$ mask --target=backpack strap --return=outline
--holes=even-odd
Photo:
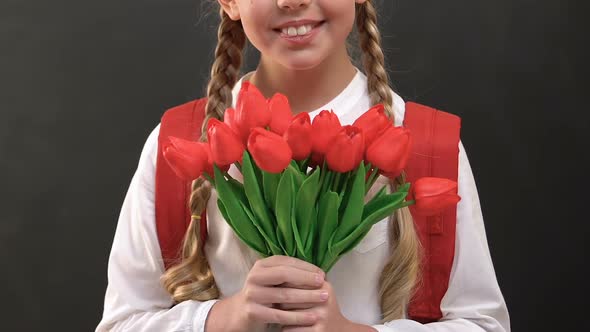
[[[189,140],[198,140],[201,134],[201,126],[204,119],[206,99],[194,100],[167,110],[162,117],[159,131],[155,186],[155,209],[157,234],[166,270],[180,261],[181,248],[186,231],[191,221],[191,215],[188,204],[191,192],[191,182],[179,179],[163,157],[162,149],[170,143],[168,136],[174,136]],[[207,236],[206,217],[206,212],[201,217],[201,237],[203,241]]]
[[[423,249],[423,253],[421,269],[421,283],[408,308],[408,315],[411,319],[424,323],[438,321],[442,316],[440,305],[441,301],[447,290],[454,258],[456,221],[456,205],[438,215],[430,217],[422,217],[414,213],[414,204],[410,208]],[[457,116],[415,103],[407,102],[405,108],[404,126],[411,130],[413,142],[412,152],[406,170],[408,182],[413,183],[417,178],[431,176],[445,178],[457,181],[458,175],[458,160],[461,119]]]

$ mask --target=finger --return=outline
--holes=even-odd
[[[312,327],[306,326],[284,326],[281,331],[286,332],[311,332],[313,331]]]
[[[286,265],[297,268],[303,270],[311,272],[323,274],[324,272],[319,267],[312,264],[308,262],[292,257],[280,255],[276,255],[257,261],[262,267],[271,267],[279,265]]]
[[[317,306],[319,304],[317,303],[280,303],[278,304],[277,304],[276,308],[282,310],[299,310],[310,309]]]
[[[317,322],[317,317],[314,313],[301,311],[300,312],[279,310],[261,305],[249,305],[247,314],[251,320],[267,323],[271,323],[283,325],[310,326]]]
[[[246,295],[246,300],[261,304],[283,304],[322,303],[326,302],[329,296],[328,292],[320,290],[305,290],[293,288],[277,287],[259,287],[255,286],[247,290]]]
[[[317,288],[321,287],[324,283],[323,275],[317,273],[304,270],[285,265],[281,265],[265,268],[257,269],[249,274],[249,282],[262,286],[276,286],[284,284],[289,284],[293,288]]]

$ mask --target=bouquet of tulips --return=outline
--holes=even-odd
[[[323,111],[311,122],[308,113],[300,113],[293,117],[287,98],[279,93],[267,100],[253,84],[243,82],[235,107],[225,110],[224,121],[210,119],[207,126],[207,142],[195,142],[169,136],[170,143],[164,147],[164,157],[178,176],[186,180],[206,177],[217,191],[219,210],[235,233],[244,243],[265,257],[272,255],[286,255],[305,260],[320,267],[327,273],[341,256],[357,245],[370,230],[372,225],[405,206],[416,204],[416,211],[425,214],[434,214],[458,202],[455,181],[437,178],[421,178],[412,185],[405,183],[389,194],[384,186],[365,204],[365,196],[380,174],[393,179],[402,173],[408,159],[412,142],[410,133],[405,127],[396,127],[385,114],[383,105],[376,105],[361,116],[352,125],[342,126],[337,116],[331,111]],[[243,175],[243,183],[230,176],[227,171],[233,163]],[[409,190],[413,191],[414,200],[406,201]]]

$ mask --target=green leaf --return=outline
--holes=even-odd
[[[248,240],[244,242],[260,253],[268,254],[264,239],[261,234],[253,223],[248,222],[248,217],[240,204],[241,200],[237,197],[232,189],[230,184],[226,181],[221,172],[215,165],[214,167],[214,172],[216,180],[216,188],[218,195],[218,205],[222,214],[226,220],[239,237]],[[221,201],[221,207],[219,204]]]
[[[270,173],[262,170],[263,184],[264,197],[267,205],[271,210],[275,211],[275,207],[277,196],[277,190],[281,177],[281,173]]]
[[[282,236],[284,246],[286,253],[293,253],[295,246],[295,242],[291,221],[294,202],[293,195],[294,197],[294,187],[292,171],[286,170],[282,175],[278,184],[278,191],[276,199],[276,204],[274,208],[279,232]]]
[[[272,243],[276,244],[278,243],[275,232],[276,223],[274,221],[274,217],[270,212],[263,198],[263,196],[252,161],[247,150],[243,154],[242,172],[244,180],[244,189],[254,216],[259,223],[257,224],[264,230],[264,234],[269,237]]]
[[[336,192],[329,191],[321,195],[318,206],[318,223],[317,242],[315,255],[316,257],[318,266],[321,266],[328,251],[328,243],[330,238],[334,233],[338,225],[338,210],[339,198]]]
[[[260,247],[260,241],[252,241],[252,238],[247,236],[243,233],[244,228],[236,227],[229,216],[225,207],[222,201],[219,198],[217,201],[218,207],[222,215],[232,229],[240,240],[242,241],[251,248],[266,257],[270,255],[270,249],[264,243],[264,247]],[[259,239],[264,242],[263,238]]]
[[[295,210],[293,210],[291,222],[293,231],[293,233],[296,245],[296,253],[290,256],[292,256],[301,259],[305,261],[310,261],[311,257],[306,256],[304,241],[302,241],[302,238],[299,231],[295,215]]]
[[[369,231],[374,224],[389,216],[397,209],[405,203],[404,200],[408,192],[395,192],[395,193],[383,196],[377,200],[372,208],[372,212],[363,215],[363,219],[360,225],[349,234],[345,238],[341,240],[335,237],[332,237],[329,242],[330,251],[332,255],[341,255],[354,247]]]
[[[364,165],[362,161],[355,175],[352,186],[350,190],[350,194],[336,232],[336,240],[338,241],[343,239],[355,229],[360,224],[363,213],[365,190],[365,172]]]
[[[260,222],[247,207],[242,204],[242,202],[238,202],[244,210],[251,223],[255,225],[262,236],[266,240],[266,244],[269,246],[270,250],[273,255],[283,255],[285,254],[280,247],[276,238],[276,230],[273,229],[271,234],[266,233],[262,226]],[[270,236],[272,233],[272,237]]]
[[[317,214],[317,210],[318,209],[314,208],[314,214],[312,218],[313,222],[310,223],[310,228],[305,246],[305,251],[306,257],[310,257],[312,260],[309,262],[317,265],[316,258],[313,253],[314,253],[314,246],[316,246],[315,240],[317,232],[318,223]]]
[[[371,205],[367,204],[366,210],[368,211],[363,213],[362,222],[371,225],[380,220],[386,217],[391,214],[403,204],[405,199],[407,195],[407,192],[395,192],[395,193],[386,195],[376,200],[371,202]]]
[[[310,248],[308,242],[310,238],[310,232],[312,228],[312,224],[316,222],[317,217],[316,202],[319,192],[319,179],[320,173],[318,169],[310,176],[304,180],[296,196],[296,204],[295,202],[297,227],[301,238],[304,250],[306,251]]]
[[[297,167],[297,165],[293,160],[286,170],[291,172],[293,176],[294,184],[295,182],[295,188],[300,188],[303,182],[306,177],[306,174],[302,173]]]
[[[390,204],[391,200],[397,202],[404,199],[408,195],[409,185],[410,184],[406,183],[398,189],[398,190],[391,194],[386,194],[386,186],[383,186],[373,198],[365,205],[363,213],[363,220],[368,216],[375,212],[376,210],[380,209],[383,205]]]
[[[228,178],[230,179],[226,180],[230,186],[230,188],[233,192],[235,196],[247,205],[249,205],[247,197],[245,193],[243,184],[233,178]]]

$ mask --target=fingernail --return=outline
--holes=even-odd
[[[326,292],[322,292],[320,295],[320,299],[323,301],[327,300],[329,296],[330,295]]]
[[[319,285],[323,284],[324,279],[322,275],[320,274],[316,274],[315,279],[317,284]]]

